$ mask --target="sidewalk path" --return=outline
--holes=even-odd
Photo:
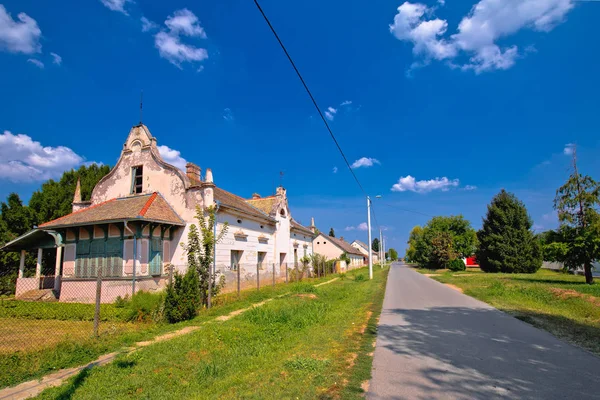
[[[600,358],[576,347],[565,343],[551,335],[414,271],[396,262],[392,267],[388,280],[374,357],[373,374],[368,395],[370,399],[600,399]]]

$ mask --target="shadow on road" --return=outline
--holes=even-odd
[[[546,332],[542,332],[495,309],[452,307],[435,307],[424,310],[392,309],[383,312],[401,316],[403,322],[395,325],[379,325],[378,344],[391,351],[402,356],[402,365],[381,365],[376,368],[397,370],[391,374],[392,384],[402,388],[403,397],[394,396],[393,398],[421,399],[434,398],[468,399],[477,398],[485,399],[504,398],[577,399],[600,398],[600,358],[563,343]],[[415,370],[406,371],[412,364]]]

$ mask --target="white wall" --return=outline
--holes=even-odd
[[[239,250],[243,251],[241,264],[251,264],[255,265],[258,261],[258,252],[267,252],[265,262],[269,264],[279,262],[274,255],[275,227],[264,222],[259,222],[246,218],[221,212],[218,212],[217,235],[221,232],[226,221],[229,224],[227,233],[217,245],[216,252],[216,257],[217,269],[231,266],[231,250]],[[235,233],[242,230],[247,236],[246,238],[236,238]],[[261,235],[267,237],[268,241],[258,241]],[[236,222],[239,220],[243,221],[240,223]]]

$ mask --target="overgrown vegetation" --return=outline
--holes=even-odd
[[[309,285],[303,283],[286,286],[292,293],[222,323],[207,324],[200,330],[181,337],[146,347],[123,357],[117,362],[91,370],[84,380],[75,385],[71,382],[59,388],[50,389],[42,394],[41,398],[59,398],[64,393],[71,393],[74,398],[132,398],[146,395],[158,398],[285,398],[304,399],[327,398],[358,398],[361,394],[360,383],[370,377],[373,334],[376,322],[372,315],[373,308],[380,308],[387,269],[376,269],[374,280],[355,285],[354,279],[339,280],[317,288],[312,287],[310,295],[304,293]],[[356,271],[347,274],[352,277]]]
[[[139,310],[153,310],[154,305],[139,307],[138,304],[154,303],[156,297],[162,295],[137,292],[140,300],[133,301],[129,298],[122,298],[114,304],[101,304],[100,337],[96,338],[92,337],[94,305],[90,304],[64,303],[34,303],[18,301],[0,301],[0,388],[38,377],[57,370],[90,362],[102,354],[117,350],[141,340],[147,340],[158,334],[178,329],[189,324],[194,325],[204,322],[217,316],[225,315],[239,309],[248,307],[252,304],[290,292],[301,293],[314,293],[317,289],[312,285],[330,278],[326,277],[309,283],[285,284],[263,287],[260,291],[252,290],[242,291],[240,295],[221,294],[214,299],[214,307],[210,309],[201,309],[199,315],[192,320],[176,324],[123,322],[139,314]],[[146,301],[148,294],[155,299]],[[30,306],[36,304],[35,308]]]
[[[454,259],[450,261],[448,265],[448,269],[451,271],[462,271],[466,270],[466,265],[462,260],[458,259]]]

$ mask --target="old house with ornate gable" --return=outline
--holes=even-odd
[[[216,186],[211,169],[206,169],[204,176],[199,166],[188,162],[184,172],[163,160],[158,150],[156,139],[144,124],[132,127],[115,166],[94,188],[89,201],[82,201],[79,186],[75,192],[72,213],[41,225],[7,244],[0,250],[9,251],[21,251],[21,262],[16,291],[17,298],[32,290],[48,290],[62,302],[92,302],[95,296],[96,277],[101,271],[104,287],[111,288],[102,292],[102,302],[113,302],[117,296],[131,295],[133,291],[162,289],[167,284],[169,265],[183,273],[186,269],[186,254],[181,244],[186,242],[190,224],[197,224],[195,217],[197,207],[217,206],[217,229],[220,233],[225,223],[230,224],[226,234],[216,247],[216,271],[227,279],[231,278],[233,271],[243,270],[243,276],[250,276],[269,266],[274,275],[285,274],[286,268],[294,266],[303,256],[312,254],[313,232],[293,219],[284,187],[278,188],[276,194],[265,198],[255,195],[250,199],[245,199]],[[53,276],[41,276],[42,249],[56,249],[56,263]],[[38,250],[38,264],[34,277],[24,277],[24,252]]]

